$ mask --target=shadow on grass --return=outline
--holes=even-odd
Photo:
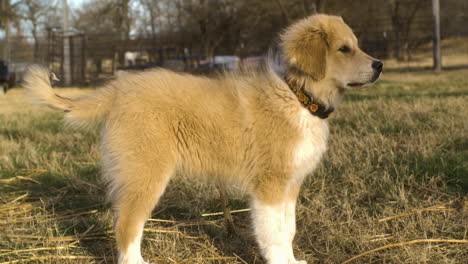
[[[443,184],[443,186],[436,186],[439,191],[450,193],[457,193],[463,196],[468,194],[468,167],[466,161],[468,157],[468,153],[467,149],[468,145],[466,138],[456,138],[446,146],[434,151],[429,155],[424,155],[418,152],[412,152],[404,154],[397,160],[394,161],[395,165],[384,169],[390,172],[394,176],[410,174],[415,176],[416,181],[425,182],[431,182],[431,178],[438,177],[436,184]]]
[[[191,225],[184,227],[179,227],[178,230],[189,236],[201,237],[208,242],[206,246],[212,245],[221,256],[232,257],[237,256],[248,263],[264,263],[259,253],[252,230],[249,212],[241,213],[232,215],[236,230],[236,234],[232,234],[228,232],[222,215],[203,217],[202,214],[208,212],[219,212],[223,211],[221,202],[218,197],[210,197],[213,193],[216,195],[217,191],[207,194],[205,188],[212,190],[216,186],[212,185],[204,186],[201,191],[196,188],[192,188],[192,190],[186,190],[190,184],[184,183],[176,184],[170,184],[154,211],[152,218],[169,220],[174,220],[180,223],[188,222]],[[229,198],[229,204],[232,210],[238,209],[249,208],[246,200],[238,198]],[[173,227],[174,224],[157,223],[157,227]],[[196,255],[194,251],[189,255]]]
[[[55,237],[65,237],[70,236],[82,239],[86,233],[86,237],[79,243],[81,250],[86,250],[86,254],[98,258],[104,258],[112,263],[111,259],[115,258],[116,253],[114,236],[105,232],[111,230],[111,213],[109,209],[109,205],[104,203],[105,189],[103,185],[99,183],[100,167],[94,163],[90,165],[74,167],[72,171],[73,175],[65,175],[49,172],[44,172],[31,178],[38,182],[21,181],[21,184],[12,184],[6,189],[1,191],[28,193],[33,202],[40,204],[37,213],[47,218],[47,232],[37,229],[42,233],[46,233]],[[204,238],[207,247],[213,246],[223,256],[233,256],[237,255],[249,263],[262,263],[250,227],[250,218],[247,212],[233,216],[239,235],[232,236],[227,233],[221,215],[214,218],[201,217],[200,211],[211,212],[221,211],[221,207],[218,199],[204,198],[202,192],[183,193],[185,189],[179,189],[177,185],[171,184],[167,194],[162,199],[159,205],[155,208],[156,218],[176,220],[178,222],[191,222],[194,226],[181,229],[172,224],[157,223],[154,229],[165,228],[178,228],[185,234]],[[2,171],[2,177],[10,178],[20,175],[28,176],[31,172],[24,170]],[[242,200],[230,199],[230,203],[233,208],[244,208],[248,205]],[[196,224],[209,220],[218,219],[217,225]],[[192,201],[199,196],[202,204],[194,208]],[[88,240],[89,237],[99,237],[94,240]],[[148,238],[151,234],[146,234],[143,239]],[[194,251],[189,255],[196,255]],[[75,249],[71,248],[72,255]]]
[[[15,171],[2,171],[3,178],[7,178],[24,175],[34,181],[22,181],[17,184],[11,184],[1,191],[7,193],[15,192],[28,193],[29,201],[41,206],[31,214],[39,216],[39,223],[47,221],[45,229],[37,230],[42,233],[46,233],[51,234],[55,237],[74,237],[81,239],[84,235],[89,236],[93,233],[99,234],[100,239],[92,240],[81,240],[79,245],[83,248],[90,254],[98,258],[109,257],[109,253],[113,251],[111,243],[104,242],[113,240],[105,231],[110,230],[109,224],[104,216],[109,208],[104,202],[104,187],[97,183],[96,179],[101,169],[95,165],[91,165],[83,167],[77,168],[78,177],[73,177],[69,175],[61,175],[49,172],[44,172],[39,175],[28,177],[28,173],[23,173],[23,170]],[[36,229],[43,224],[34,224]]]

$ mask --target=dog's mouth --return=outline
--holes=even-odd
[[[374,72],[374,73],[370,80],[366,82],[353,82],[347,83],[347,85],[348,87],[357,88],[371,85],[372,84],[378,80],[381,74],[381,72]]]
[[[348,83],[347,86],[352,87],[360,87],[364,85],[366,83],[351,82],[353,83]]]

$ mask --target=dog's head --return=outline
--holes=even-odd
[[[331,81],[335,83],[337,87],[345,89],[360,87],[371,84],[377,80],[382,72],[383,66],[382,62],[373,58],[365,53],[359,48],[357,39],[348,25],[347,26],[341,17],[324,15],[320,14],[308,17],[290,26],[281,36],[283,51],[285,55],[288,65],[305,74],[310,76],[314,81]]]

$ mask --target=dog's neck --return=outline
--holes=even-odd
[[[296,92],[294,87],[297,87],[297,91],[303,91],[306,97],[309,97],[311,102],[313,102],[319,106],[321,111],[330,111],[327,116],[332,112],[342,99],[344,93],[343,89],[338,88],[335,82],[331,80],[323,80],[317,81],[310,75],[294,67],[289,67],[286,71],[284,75],[285,80],[288,85],[291,89],[297,96],[302,96]],[[307,106],[311,106],[309,104],[305,105],[301,102],[310,112],[311,110]],[[297,98],[301,101],[299,97]],[[310,113],[314,114],[313,112]]]
[[[299,101],[311,114],[325,120],[335,109],[332,107],[327,107],[317,99],[309,94],[305,89],[304,85],[301,85],[294,79],[289,78],[288,75],[285,75],[285,80],[291,90],[296,96]]]

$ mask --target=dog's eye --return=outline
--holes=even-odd
[[[343,46],[339,48],[339,51],[343,53],[347,53],[351,51],[351,50],[348,46],[344,45]]]

